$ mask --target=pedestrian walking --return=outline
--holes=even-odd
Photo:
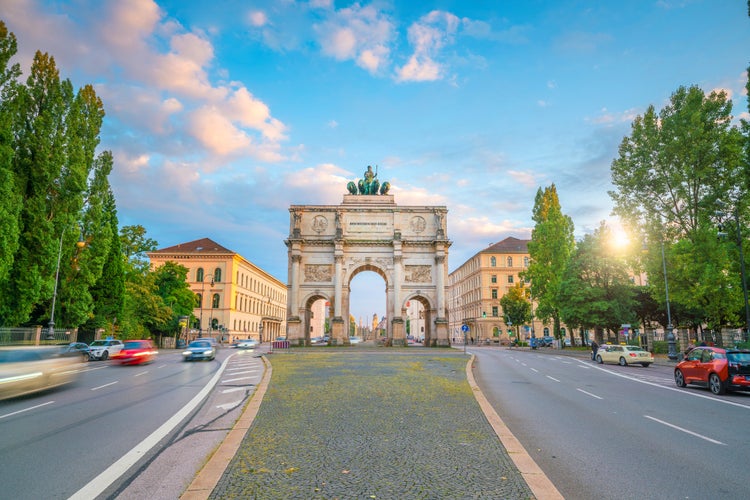
[[[596,356],[599,346],[599,344],[594,340],[592,340],[591,345],[592,352],[591,354],[591,358],[592,360],[596,360]]]

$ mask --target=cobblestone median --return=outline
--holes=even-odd
[[[449,351],[428,349],[421,352],[331,350],[326,352],[302,350],[271,356],[272,379],[257,416],[238,451],[210,496],[217,499],[529,499],[533,495],[484,416],[466,380],[466,356]]]

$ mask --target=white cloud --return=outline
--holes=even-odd
[[[356,64],[372,74],[376,74],[387,66],[390,53],[390,48],[394,35],[393,23],[384,14],[379,12],[372,6],[362,6],[355,4],[351,7],[332,12],[324,22],[315,26],[323,52],[339,61],[354,60]]]
[[[408,39],[414,50],[407,63],[401,67],[396,69],[396,77],[398,81],[431,81],[440,79],[444,77],[444,68],[435,59],[444,47],[453,43],[455,34],[459,25],[459,18],[450,13],[441,11],[432,11],[410,26],[408,30]]]
[[[253,11],[248,14],[248,19],[252,27],[260,27],[264,26],[268,23],[268,19],[266,14],[262,11]]]

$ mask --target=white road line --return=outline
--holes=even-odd
[[[243,380],[245,380],[253,378],[253,377],[248,376],[246,377],[242,377],[230,379],[226,379],[221,381],[222,384],[232,382]]]
[[[232,409],[240,405],[243,401],[244,400],[233,401],[235,402],[226,403],[221,405],[217,405],[216,407],[221,409],[223,410],[227,410]]]
[[[647,415],[644,415],[644,417],[651,420],[672,428],[683,432],[715,444],[722,445],[726,446],[726,443],[721,442],[707,437],[705,436],[686,429]]]
[[[234,388],[230,388],[222,390],[221,393],[224,394],[239,391],[243,391],[247,390],[247,387],[232,387]]]
[[[150,372],[147,370],[148,371],[144,371],[139,373],[135,375],[135,377],[139,377],[140,376],[145,375]]]
[[[227,364],[233,355],[230,355],[222,364],[220,368],[204,388],[187,404],[168,420],[131,450],[70,497],[68,500],[86,500],[95,498],[121,476],[150,450],[155,446],[199,405],[214,387],[222,375]]]
[[[531,370],[537,373],[538,373],[538,370],[532,367]]]
[[[96,387],[91,388],[91,391],[95,391],[105,387],[107,387],[115,384],[119,382],[117,381],[116,381]]]
[[[591,393],[579,388],[577,388],[577,390],[589,396],[597,399],[602,400],[603,398]]]
[[[11,413],[0,415],[0,419],[12,416],[18,414],[22,413],[42,407],[54,403],[54,401],[51,401],[37,405],[24,409],[16,411]]]
[[[592,369],[596,369],[612,375],[636,382],[660,388],[666,390],[677,392],[684,395],[706,399],[719,403],[730,405],[750,410],[750,405],[742,404],[732,401],[724,399],[712,397],[690,390],[674,387],[668,387],[663,385],[622,374],[597,366],[593,366]],[[586,362],[582,360],[578,360],[582,364]]]
[[[548,375],[546,377],[554,381],[559,382],[561,381],[557,379]]]

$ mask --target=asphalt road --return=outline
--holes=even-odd
[[[142,498],[145,491],[150,498],[176,498],[189,483],[211,450],[222,440],[254,386],[262,375],[262,360],[251,353],[222,348],[214,362],[183,362],[179,351],[162,351],[155,362],[141,366],[118,366],[109,361],[84,363],[77,383],[65,388],[0,402],[0,472],[1,498],[27,499],[86,498]],[[178,458],[169,461],[162,458],[176,455],[174,450],[180,450]]]
[[[599,365],[587,359],[561,355],[549,350],[535,351],[492,348],[475,348],[470,351],[477,356],[474,371],[477,383],[502,419],[565,498],[592,499],[648,498],[655,499],[744,499],[748,497],[747,465],[750,461],[750,431],[747,424],[750,413],[750,394],[730,394],[718,397],[701,388],[691,387],[680,389],[674,385],[671,365],[633,366]]]

